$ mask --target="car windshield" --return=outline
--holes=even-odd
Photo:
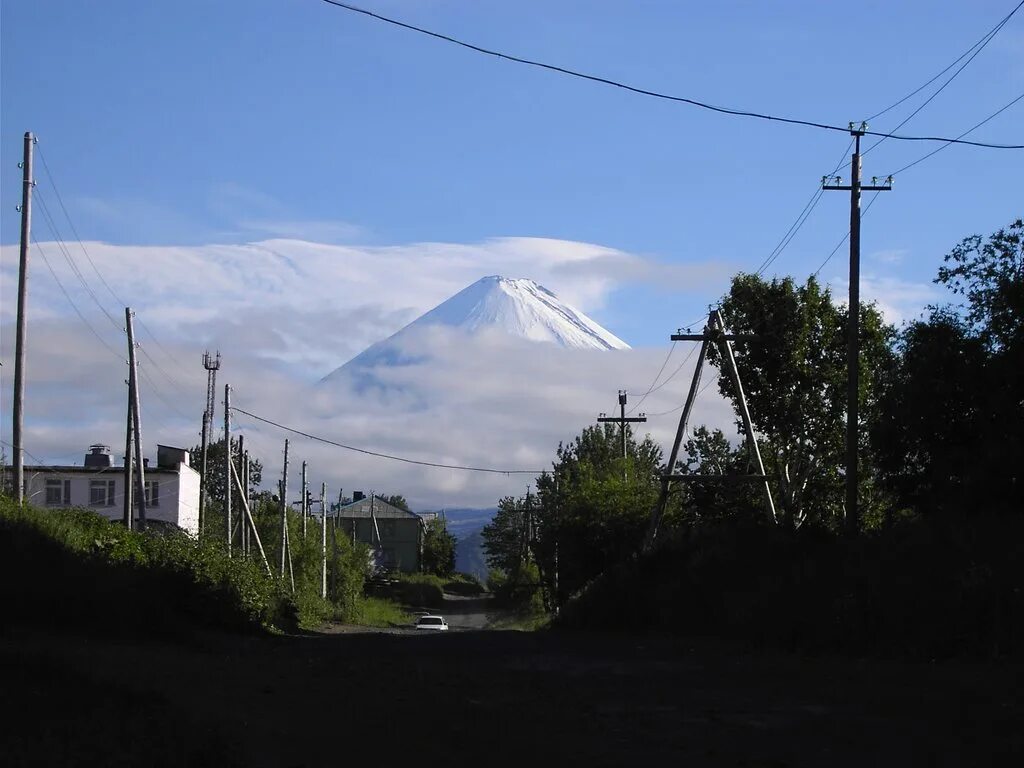
[[[418,623],[426,625],[442,625],[442,619],[438,617],[421,617]]]

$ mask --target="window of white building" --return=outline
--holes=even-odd
[[[115,502],[115,480],[92,480],[90,483],[90,499],[89,504],[93,507],[106,507],[113,506]]]
[[[60,479],[50,478],[46,480],[46,506],[69,506],[71,503],[70,487],[71,483],[70,479]]]

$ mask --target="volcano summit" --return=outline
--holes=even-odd
[[[327,381],[344,371],[411,362],[402,351],[408,347],[403,341],[421,330],[432,327],[456,329],[472,334],[491,329],[501,330],[512,336],[539,342],[553,343],[564,348],[601,350],[630,349],[627,344],[577,309],[562,301],[551,291],[528,279],[514,279],[493,275],[478,280],[409,324],[388,338],[374,344],[323,379]]]

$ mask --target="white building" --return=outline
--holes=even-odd
[[[124,466],[114,466],[108,446],[94,444],[85,458],[84,466],[25,466],[25,499],[32,506],[57,508],[78,507],[91,509],[113,520],[123,520],[124,480]],[[158,445],[156,467],[145,458],[146,510],[147,520],[170,523],[194,536],[198,535],[198,517],[200,486],[200,474],[189,466],[189,452],[183,449]],[[138,520],[138,505],[136,501],[134,518]]]

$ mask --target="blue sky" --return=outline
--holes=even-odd
[[[113,290],[136,308],[160,344],[144,335],[145,417],[165,443],[195,443],[204,385],[199,356],[205,345],[225,353],[225,375],[240,383],[239,401],[285,420],[322,419],[309,428],[405,455],[478,463],[482,453],[505,465],[544,465],[556,444],[614,402],[616,388],[645,389],[664,359],[669,333],[696,318],[727,289],[730,274],[757,269],[843,154],[848,135],[715,114],[489,58],[311,0],[136,1],[5,0],[0,11],[0,224],[4,372],[10,369],[22,133],[34,131],[79,235]],[[371,9],[491,48],[717,104],[842,125],[880,111],[942,70],[1013,8],[1011,0],[816,2],[671,2],[667,0],[359,0]],[[615,357],[577,359],[567,381],[564,362],[524,349],[495,357],[491,381],[476,367],[451,362],[447,378],[425,370],[437,407],[430,415],[393,412],[393,403],[322,402],[311,417],[301,406],[324,395],[294,393],[484,274],[537,278],[639,350]],[[970,233],[988,234],[1021,215],[1024,152],[951,146],[900,177],[863,220],[863,296],[878,300],[896,323],[946,296],[931,283],[944,253]],[[123,368],[109,365],[124,343],[59,255],[39,204],[33,232],[93,330],[81,323],[34,251],[30,287],[28,449],[45,457],[76,455],[93,440],[117,444],[123,423]],[[1024,10],[901,133],[956,136],[1024,92]],[[769,273],[806,278],[848,230],[848,197],[828,192]],[[353,465],[369,483],[400,489],[424,503],[492,505],[498,494],[523,489],[415,474],[374,476],[378,465]],[[46,174],[37,162],[38,190],[93,289],[115,318],[124,311],[83,262]],[[864,157],[865,176],[885,175],[929,152],[936,145],[889,140]],[[1024,100],[970,136],[978,140],[1023,143]],[[644,407],[667,413],[682,400],[689,368]],[[870,126],[890,130],[928,96],[931,88]],[[845,296],[846,248],[821,273]],[[720,401],[700,419],[729,427],[731,417]],[[660,441],[671,440],[672,415],[647,424]],[[279,435],[266,435],[266,466],[273,472]],[[532,370],[529,392],[508,371]],[[9,413],[10,384],[4,380],[0,411]],[[328,479],[351,488],[340,469]]]
[[[497,236],[539,236],[595,243],[672,262],[712,259],[749,270],[770,251],[847,144],[843,135],[717,115],[497,61],[309,0],[150,3],[10,1],[3,4],[2,191],[2,242],[16,243],[19,137],[26,128],[37,132],[81,237],[123,244],[239,243],[281,234],[319,241],[397,244],[425,241],[474,242]],[[899,2],[829,3],[536,1],[363,0],[367,7],[488,46],[711,102],[841,124],[886,107],[952,61],[1013,6],[1006,2]],[[865,221],[865,271],[901,280],[928,282],[942,253],[967,233],[992,231],[1019,214],[1024,153],[952,146],[900,179]],[[1024,14],[1020,16],[903,132],[956,135],[1024,90]],[[596,316],[634,344],[655,344],[721,290],[677,298],[644,286],[625,286]],[[845,232],[848,210],[843,194],[828,195],[775,266],[780,273],[807,275]],[[891,141],[864,159],[866,175],[894,170],[927,151],[930,146]],[[1023,102],[978,131],[974,139],[1008,140],[1024,137]],[[917,98],[871,127],[887,129],[919,102]],[[824,276],[842,275],[842,250]]]

